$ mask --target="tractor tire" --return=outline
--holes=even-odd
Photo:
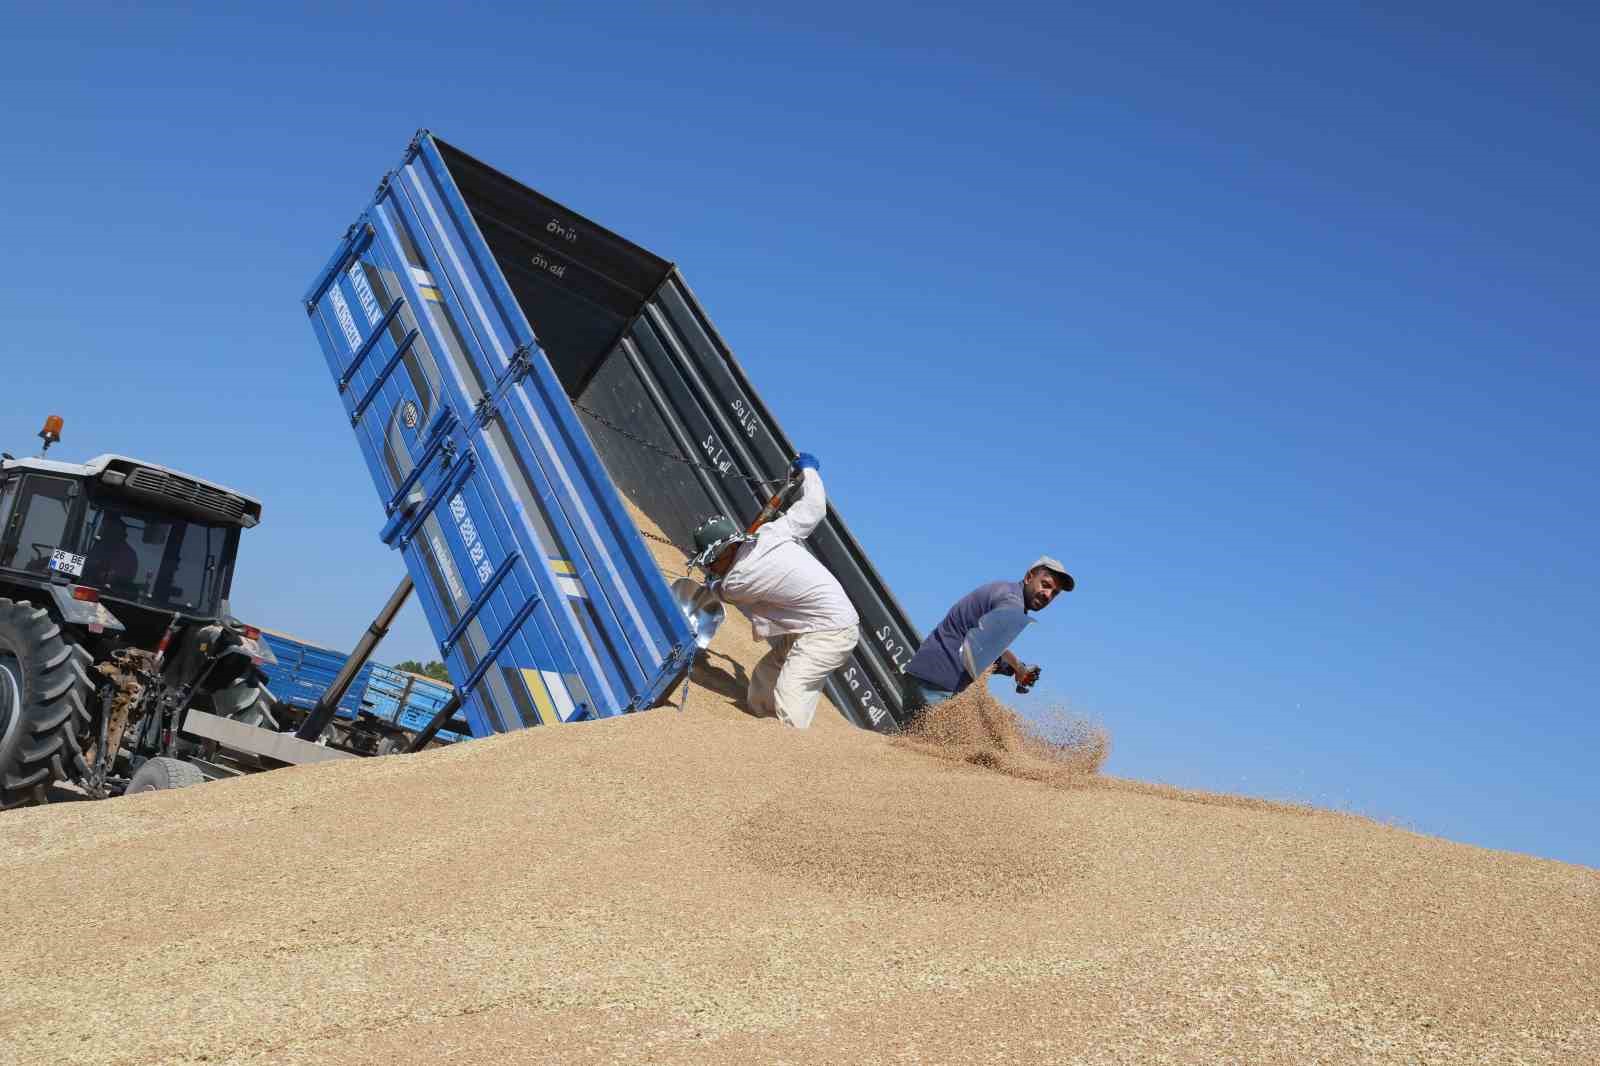
[[[91,657],[84,649],[70,642],[50,614],[28,602],[0,598],[0,809],[45,802],[47,788],[53,781],[82,781],[89,772],[79,738],[89,732],[95,687],[90,677]]]
[[[131,795],[144,792],[176,789],[204,783],[205,778],[199,769],[187,762],[164,756],[158,756],[145,760],[133,774],[123,795]]]

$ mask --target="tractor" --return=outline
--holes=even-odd
[[[78,465],[44,457],[60,438],[62,419],[52,414],[39,434],[45,443],[37,458],[0,457],[0,808],[46,802],[53,785],[70,784],[93,798],[179,787],[222,774],[206,772],[217,743],[184,731],[187,715],[195,710],[269,731],[281,728],[260,665],[274,661],[258,631],[232,618],[227,600],[241,531],[259,523],[260,502],[216,484],[144,460],[105,454]]]

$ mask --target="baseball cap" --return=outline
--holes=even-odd
[[[1061,562],[1053,557],[1046,555],[1036,560],[1029,568],[1029,572],[1040,567],[1046,568],[1059,576],[1063,583],[1063,591],[1071,592],[1075,586],[1074,579]]]

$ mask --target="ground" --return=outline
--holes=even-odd
[[[1572,1063],[1600,1062],[1600,871],[1439,841],[1354,817],[1107,780],[1083,764],[1033,781],[982,755],[978,734],[904,742],[853,729],[831,710],[807,733],[744,714],[735,698],[759,649],[734,617],[683,711],[664,709],[598,723],[531,731],[425,753],[291,769],[174,792],[15,811],[0,817],[0,929],[0,1065],[72,1064],[569,1062]]]

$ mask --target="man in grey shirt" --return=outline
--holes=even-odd
[[[923,706],[938,702],[968,687],[974,679],[963,664],[961,651],[968,634],[991,612],[1008,608],[1036,613],[1049,605],[1059,593],[1073,590],[1075,581],[1058,560],[1045,555],[1031,566],[1021,581],[998,581],[982,585],[957,601],[908,663],[905,672],[917,685],[921,693],[912,693],[913,703]],[[1017,676],[1019,691],[1027,691],[1038,677],[1039,667],[1026,665],[1008,649],[1001,654],[995,664],[1001,674]]]

